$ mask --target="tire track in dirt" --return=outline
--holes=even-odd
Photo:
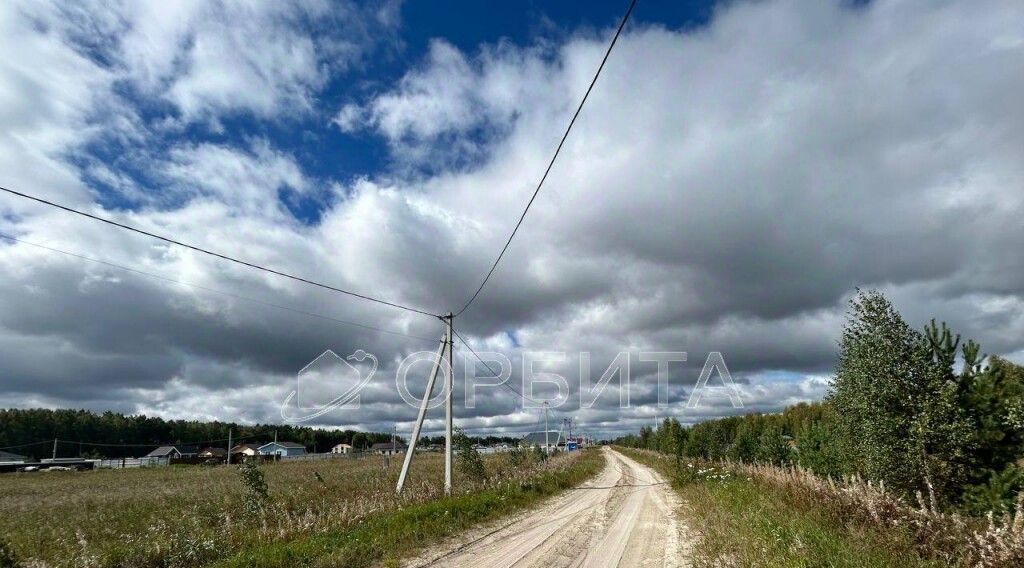
[[[603,448],[607,464],[596,478],[501,526],[472,531],[460,539],[432,549],[406,565],[417,567],[503,568],[542,566],[548,568],[591,567],[667,567],[688,566],[690,536],[686,525],[678,516],[681,506],[678,498],[660,476],[652,470],[608,448]]]

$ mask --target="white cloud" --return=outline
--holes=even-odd
[[[394,33],[398,23],[396,12],[388,7],[391,3],[362,5],[346,1],[334,2],[316,0],[299,4],[283,2],[197,1],[165,2],[148,0],[106,4],[51,3],[28,6],[37,18],[78,45],[91,48],[107,62],[118,80],[176,110],[182,122],[207,121],[217,128],[220,116],[244,112],[269,121],[313,112],[316,95],[334,74],[358,65],[369,52]]]
[[[756,409],[822,396],[848,296],[857,285],[885,288],[916,325],[933,316],[949,320],[991,352],[1020,354],[1024,303],[1024,262],[1011,252],[1023,248],[1024,178],[1024,72],[1024,6],[996,1],[977,3],[880,0],[866,6],[783,0],[728,5],[705,30],[676,31],[636,24],[621,40],[536,204],[487,290],[457,324],[465,335],[488,338],[500,350],[592,350],[596,370],[621,349],[686,350],[692,363],[681,373],[691,384],[707,350],[721,350]],[[303,226],[284,214],[274,196],[283,188],[308,196],[329,185],[303,172],[292,155],[260,139],[239,147],[177,140],[151,164],[175,199],[122,215],[133,223],[284,270],[433,310],[457,309],[474,290],[513,227],[604,50],[604,34],[539,48],[491,46],[469,54],[441,41],[402,80],[365,101],[347,102],[335,120],[348,133],[374,132],[390,143],[397,163],[440,160],[432,175],[369,176],[342,187],[317,226]],[[4,309],[0,311],[0,353],[19,379],[4,381],[6,401],[20,396],[109,402],[105,387],[135,399],[139,408],[168,413],[177,400],[192,416],[238,400],[239,389],[289,375],[328,347],[344,353],[363,346],[388,362],[422,345],[168,284],[131,278],[20,245],[0,247]],[[318,46],[270,33],[266,53],[212,55],[191,41],[213,30],[186,13],[139,37],[139,61],[125,64],[136,81],[198,120],[242,110],[261,116],[276,107],[312,108],[321,76]],[[433,337],[438,323],[333,296],[55,214],[34,213],[9,224],[19,235],[227,291],[315,313]],[[0,115],[21,131],[4,143],[37,142],[16,157],[80,187],[63,154],[84,136],[94,107],[50,89],[51,80],[27,67],[19,70],[51,105],[36,111],[20,90],[13,100],[27,115]],[[92,94],[110,87],[109,74],[47,34],[16,28],[40,41],[24,58],[86,72]],[[501,393],[460,419],[472,426],[527,423],[514,398]],[[34,366],[32,345],[67,346],[93,380],[71,380],[62,364]],[[605,407],[581,415],[597,428],[632,427],[653,417],[653,407],[626,411]],[[358,423],[380,424],[406,412],[383,387]],[[245,408],[245,415],[273,417],[278,400],[266,400]],[[138,375],[133,386],[103,378],[111,369]],[[268,92],[238,93],[251,72]],[[123,389],[134,387],[160,392],[154,403]],[[473,157],[452,169],[447,162],[464,151]],[[220,86],[215,70],[237,64]],[[218,40],[234,45],[243,37],[227,34]],[[94,174],[115,183],[117,171]],[[179,33],[174,21],[192,22]],[[798,378],[777,379],[776,369]]]
[[[90,120],[104,102],[115,77],[63,42],[58,31],[38,22],[32,13],[17,3],[4,3],[0,8],[0,52],[5,54],[0,60],[0,165],[5,185],[36,188],[38,192],[51,196],[60,195],[71,202],[87,199],[89,195],[78,178],[76,169],[66,162],[66,157],[90,137]],[[11,210],[5,202],[2,210]],[[12,206],[16,212],[21,206]]]
[[[446,41],[435,38],[431,43],[425,60],[421,66],[407,73],[393,90],[378,95],[363,105],[345,103],[333,121],[345,132],[373,129],[385,137],[400,160],[416,163],[478,150],[477,141],[490,139],[510,126],[510,121],[529,104],[531,96],[540,96],[546,87],[544,73],[550,73],[539,49],[522,51],[506,44],[483,48],[478,57],[470,58]],[[453,148],[449,146],[453,140],[458,144]]]
[[[272,149],[266,139],[252,142],[252,150],[248,152],[230,147],[211,144],[184,145],[173,148],[161,170],[173,189],[186,196],[203,196],[234,207],[244,213],[259,216],[274,217],[283,210],[279,192],[286,189],[298,194],[309,193],[312,185],[291,157]]]

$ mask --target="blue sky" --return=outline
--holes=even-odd
[[[578,352],[590,352],[595,370],[605,368],[621,351],[687,351],[689,359],[674,370],[670,407],[655,409],[651,362],[636,361],[634,407],[621,409],[615,392],[574,416],[596,433],[635,429],[657,415],[695,420],[737,412],[726,403],[687,413],[684,399],[709,351],[721,351],[751,410],[768,411],[825,396],[848,301],[857,287],[884,290],[915,327],[937,317],[993,353],[1024,360],[1024,265],[1010,252],[1023,248],[1024,110],[1024,9],[1017,1],[765,0],[711,3],[641,1],[550,176],[494,278],[457,326],[476,349],[510,357],[512,381],[523,379],[522,355],[543,350],[571,354],[545,369],[579,379]],[[473,293],[519,216],[599,62],[625,2],[174,2],[81,3],[58,0],[0,4],[0,176],[4,185],[275,268],[437,312],[458,308]],[[345,298],[197,255],[9,197],[0,198],[0,232],[21,239],[0,245],[0,406],[87,407],[179,417],[274,421],[301,368],[326,350],[373,352],[392,375],[405,355],[433,347],[439,322]],[[370,385],[361,412],[325,416],[323,424],[387,430],[394,421],[406,428],[414,416],[387,382]],[[497,389],[457,419],[464,428],[514,432],[537,422],[512,393]],[[82,260],[82,256],[139,269],[157,278]],[[416,337],[339,324],[355,322]]]
[[[200,121],[148,142],[156,152],[180,142],[220,144],[244,147],[254,138],[270,140],[275,148],[289,152],[307,175],[324,185],[335,179],[347,183],[356,178],[385,174],[394,164],[385,140],[369,131],[344,132],[330,121],[335,110],[348,103],[361,103],[399,80],[411,69],[421,65],[433,42],[442,41],[471,56],[486,48],[503,44],[523,47],[558,44],[575,35],[603,39],[622,17],[625,3],[607,1],[576,3],[527,2],[514,4],[446,1],[436,2],[369,3],[365,5],[395,12],[388,16],[394,23],[387,42],[374,42],[356,65],[331,75],[311,95],[317,105],[308,113],[269,121],[242,111],[217,117],[216,128]],[[707,23],[715,3],[687,1],[670,3],[658,2],[643,5],[633,16],[640,26],[663,26],[669,29],[695,29]],[[137,92],[129,85],[120,85],[120,93],[136,107],[141,119],[154,124],[181,116],[180,109]],[[106,140],[92,147],[90,155],[108,164],[123,164],[123,172],[142,186],[158,186],[160,181],[149,178],[144,170],[118,159],[132,143]],[[326,202],[316,199],[301,199],[282,187],[282,201],[301,220],[315,224]],[[102,202],[113,207],[132,208],[138,205],[116,191],[101,179],[93,179],[90,186],[99,192]],[[87,42],[80,46],[96,63],[105,66],[116,65],[108,44]],[[311,36],[330,35],[333,31],[312,16],[298,23],[297,29]],[[420,170],[430,174],[431,166],[420,164]]]

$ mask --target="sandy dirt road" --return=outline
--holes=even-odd
[[[462,539],[428,551],[406,566],[477,568],[524,567],[665,567],[688,566],[689,539],[686,526],[677,514],[680,508],[677,496],[655,471],[605,447],[606,466],[596,478],[511,521],[473,531]]]

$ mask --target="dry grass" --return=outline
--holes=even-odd
[[[939,510],[930,499],[918,494],[916,507],[887,491],[884,486],[853,477],[839,481],[819,477],[807,470],[798,467],[784,468],[761,465],[722,464],[731,470],[793,493],[801,498],[810,499],[828,508],[832,516],[873,526],[882,531],[894,531],[908,534],[916,550],[924,557],[937,559],[948,565],[979,567],[1024,567],[1024,495],[1019,497],[1015,511],[996,517],[991,514],[983,520]]]
[[[1024,566],[1024,503],[1019,501],[1015,513],[981,519],[939,511],[919,495],[916,504],[909,503],[880,486],[855,477],[843,480],[826,479],[798,467],[784,468],[771,466],[685,460],[678,467],[675,458],[644,450],[625,450],[668,474],[699,516],[704,538],[698,550],[704,552],[703,565],[951,566],[993,568]]]
[[[402,496],[395,496],[394,487],[400,462],[394,457],[386,470],[380,457],[312,462],[285,462],[263,466],[270,498],[262,513],[247,516],[242,506],[245,489],[236,467],[180,467],[74,473],[43,473],[7,475],[0,482],[0,534],[25,566],[196,566],[228,558],[248,548],[325,534],[360,525],[362,521],[442,498],[442,456],[426,454],[417,458]],[[568,456],[537,464],[527,456],[517,458],[501,455],[487,459],[488,480],[456,478],[457,496],[496,489],[521,490],[535,478],[574,467],[580,459]]]

